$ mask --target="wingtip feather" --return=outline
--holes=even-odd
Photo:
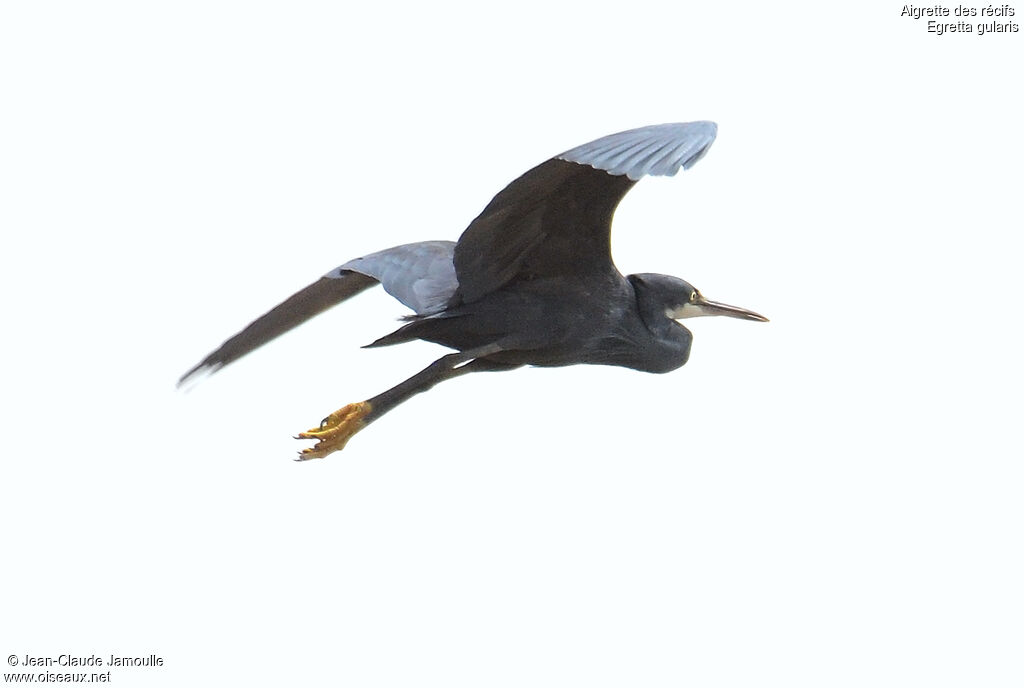
[[[654,125],[626,131],[603,137],[569,150],[557,157],[562,160],[591,166],[617,176],[624,175],[635,181],[647,175],[664,176],[673,176],[681,169],[687,170],[703,157],[717,136],[717,124],[710,121]]]

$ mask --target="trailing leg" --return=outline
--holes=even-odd
[[[349,404],[332,413],[321,421],[320,426],[298,434],[295,439],[312,439],[318,441],[314,446],[300,450],[298,460],[323,458],[331,453],[343,449],[352,436],[367,425],[416,394],[427,391],[440,382],[471,372],[513,369],[519,366],[488,361],[484,357],[502,351],[496,344],[447,355],[435,361],[428,367],[392,388],[368,400]]]

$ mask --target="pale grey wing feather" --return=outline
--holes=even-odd
[[[717,124],[709,121],[653,125],[606,136],[569,150],[557,157],[562,160],[588,165],[615,175],[624,175],[635,181],[647,175],[672,176],[682,169],[689,169],[706,153],[717,135]]]
[[[352,260],[328,273],[326,277],[336,277],[347,272],[356,272],[377,279],[388,293],[420,315],[430,315],[443,311],[458,287],[453,260],[455,241],[426,241],[395,247]]]

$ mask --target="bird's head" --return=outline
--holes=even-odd
[[[725,316],[756,321],[767,322],[768,318],[746,309],[708,300],[695,287],[683,280],[673,276],[651,273],[644,273],[629,276],[643,310],[647,314],[663,313],[667,318],[674,320],[704,316]]]

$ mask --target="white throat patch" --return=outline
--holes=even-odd
[[[688,303],[672,308],[666,308],[665,313],[667,317],[676,320],[697,317],[706,316],[707,314],[699,304]]]

